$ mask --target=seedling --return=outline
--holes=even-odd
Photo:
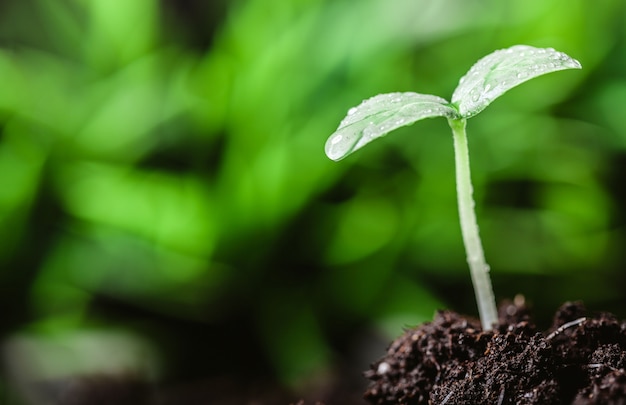
[[[550,48],[545,49],[522,45],[496,51],[479,60],[460,80],[452,96],[451,102],[437,96],[410,92],[382,94],[373,97],[350,109],[336,131],[329,137],[325,147],[326,155],[333,160],[340,160],[375,139],[379,138],[396,129],[426,118],[445,117],[452,130],[454,143],[457,197],[462,235],[483,330],[490,330],[497,321],[496,304],[477,224],[473,201],[468,146],[465,128],[467,119],[477,115],[495,99],[517,85],[544,74],[565,69],[581,69],[580,63],[566,54]]]

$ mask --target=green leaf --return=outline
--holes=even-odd
[[[537,48],[525,45],[517,45],[512,47],[496,51],[479,60],[460,81],[452,97],[452,104],[457,106],[462,117],[469,118],[479,113],[496,98],[512,88],[535,77],[551,72],[568,69],[580,69],[581,65],[578,61],[563,53],[550,48]]]
[[[409,92],[401,93],[380,94],[364,101],[359,105],[350,109],[338,128],[329,138],[326,143],[325,150],[328,157],[333,160],[340,160],[373,140],[383,136],[392,131],[402,126],[406,126],[422,119],[442,116],[460,118],[459,114],[445,99],[435,96]]]

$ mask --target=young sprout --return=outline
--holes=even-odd
[[[566,54],[550,48],[537,48],[525,45],[518,45],[496,51],[479,60],[460,80],[449,102],[440,97],[410,92],[383,94],[375,96],[350,109],[336,131],[329,137],[325,147],[326,155],[333,160],[340,160],[372,141],[400,127],[410,125],[423,118],[445,117],[452,130],[454,143],[457,196],[462,235],[483,329],[489,331],[498,320],[495,301],[489,273],[489,267],[485,259],[474,210],[467,139],[465,130],[466,120],[478,114],[495,99],[517,85],[543,74],[566,69],[581,69],[580,63]]]

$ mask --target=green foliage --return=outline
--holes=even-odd
[[[326,153],[332,160],[339,160],[368,143],[402,126],[409,125],[424,118],[445,117],[452,119],[465,119],[475,116],[495,99],[516,86],[540,75],[561,70],[581,67],[579,62],[566,55],[551,48],[539,48],[523,45],[519,45],[494,52],[479,60],[461,79],[453,94],[451,103],[437,96],[414,93],[394,93],[378,95],[364,101],[358,106],[350,109],[338,128],[326,143]]]
[[[326,144],[326,153],[332,160],[339,160],[368,143],[402,126],[408,125],[425,118],[438,117],[448,117],[452,118],[459,117],[457,110],[451,107],[446,100],[436,96],[413,93],[391,93],[378,95],[366,100],[358,106],[351,108],[337,130],[328,140]]]
[[[529,80],[544,74],[566,69],[581,69],[580,63],[567,55],[552,48],[539,48],[523,45],[519,45],[494,52],[481,59],[460,79],[459,83],[452,96],[452,104],[457,107],[459,114],[462,118],[469,118],[477,114],[490,104],[494,100],[509,90]]]

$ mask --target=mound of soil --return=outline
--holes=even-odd
[[[374,364],[365,374],[371,382],[364,396],[369,403],[378,405],[419,404],[459,405],[552,404],[626,404],[626,322],[620,322],[610,314],[589,315],[581,303],[565,303],[555,314],[552,327],[543,333],[532,323],[522,297],[500,307],[500,323],[493,331],[483,332],[479,322],[450,311],[440,311],[433,321],[409,330],[391,344],[385,356]]]

